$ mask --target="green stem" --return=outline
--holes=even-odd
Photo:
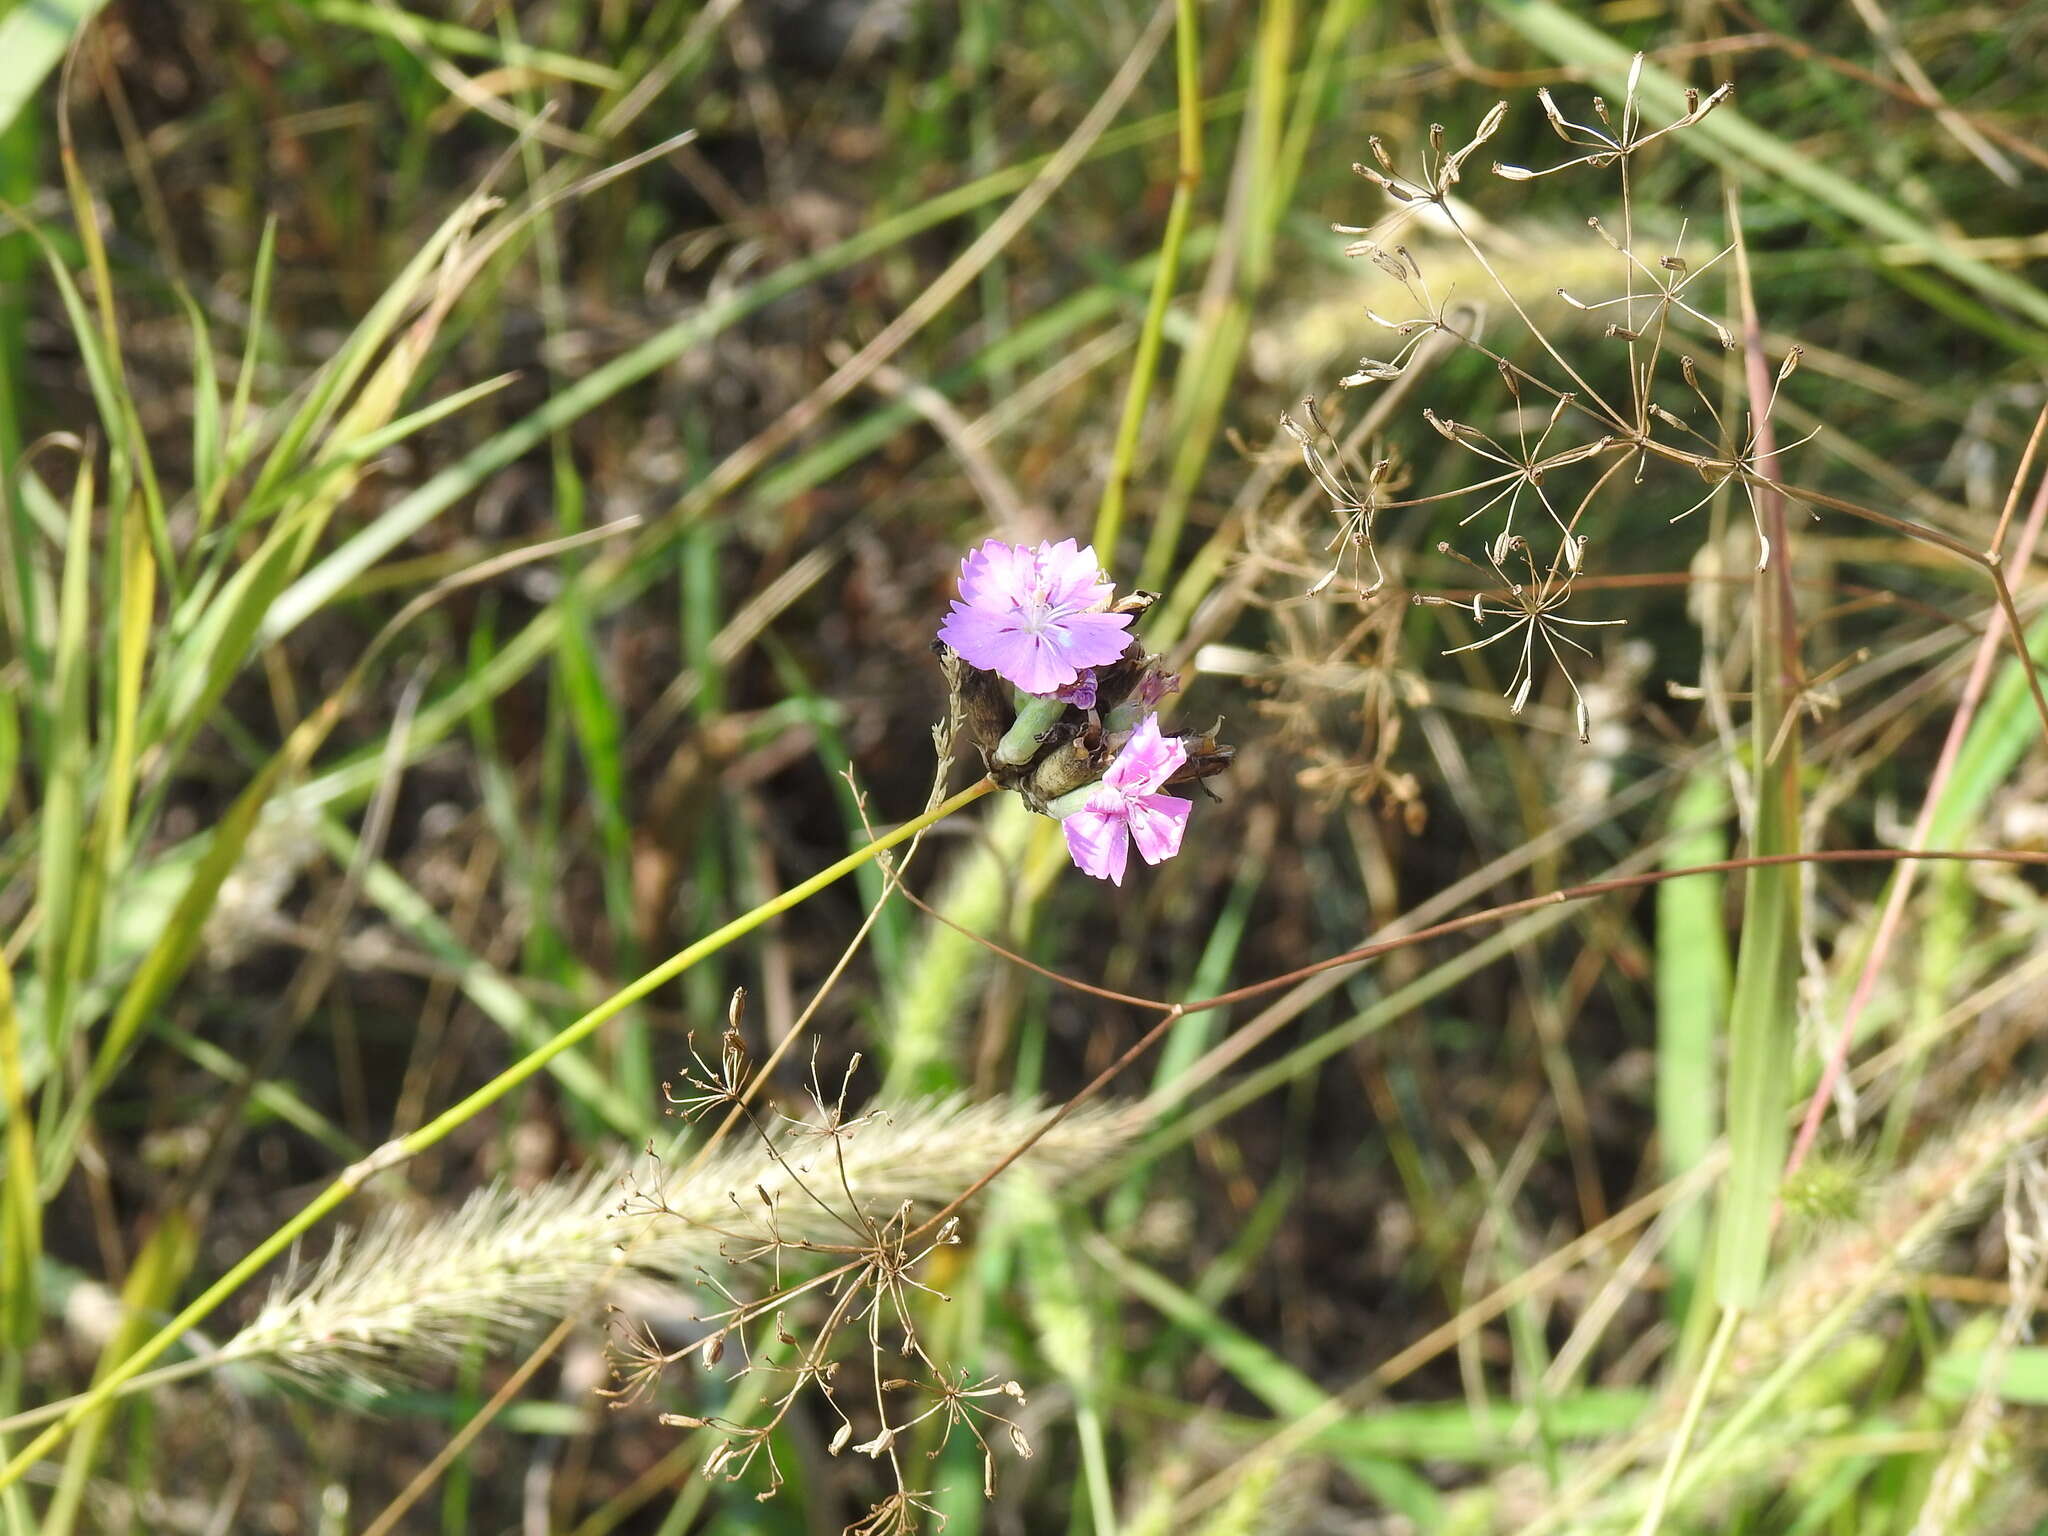
[[[1734,1337],[1742,1317],[1740,1309],[1728,1308],[1723,1310],[1705,1360],[1688,1400],[1648,1507],[1638,1528],[1638,1536],[1658,1536],[1687,1450],[1712,1392],[1728,1348]]]
[[[1199,342],[1185,353],[1176,385],[1174,430],[1179,439],[1140,567],[1139,586],[1163,591],[1173,570],[1181,534],[1213,446],[1250,331],[1251,307],[1270,279],[1276,227],[1285,207],[1279,189],[1292,183],[1292,171],[1284,159],[1296,16],[1295,0],[1262,0],[1252,72],[1252,104],[1240,134],[1235,184],[1224,216],[1225,236],[1214,259],[1198,322]],[[1321,95],[1311,81],[1304,90],[1304,104]]]
[[[1191,216],[1195,192],[1203,176],[1202,109],[1196,0],[1178,0],[1176,23],[1179,147],[1176,181],[1114,447],[1112,462],[1098,507],[1093,543],[1101,559],[1113,568],[1124,515],[1126,489],[1135,460],[1143,420],[1157,372],[1166,316],[1177,282],[1182,249]]]
[[[1065,712],[1067,705],[1064,700],[1051,696],[1039,697],[1017,690],[1015,722],[997,744],[996,762],[1010,766],[1020,766],[1030,762],[1037,752],[1042,738]]]
[[[1118,1525],[1102,1418],[1092,1397],[1083,1397],[1075,1405],[1076,1426],[1080,1437],[1089,1507],[1095,1536],[1116,1536]]]
[[[540,1071],[549,1061],[583,1041],[609,1020],[704,959],[996,788],[987,778],[899,826],[694,943],[618,991],[452,1107],[408,1135],[388,1143],[346,1171],[74,1403],[67,1412],[0,1469],[0,1489],[7,1488],[133,1378],[377,1173],[398,1165],[434,1145]]]

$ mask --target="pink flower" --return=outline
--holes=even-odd
[[[1115,662],[1126,650],[1131,615],[1102,612],[1114,590],[1099,567],[1094,551],[1071,540],[1041,543],[1035,550],[991,539],[963,559],[958,599],[939,629],[939,637],[973,667],[994,672],[1026,693],[1045,695],[1076,682],[1083,669]]]
[[[1082,808],[1065,817],[1062,824],[1071,856],[1080,870],[1121,886],[1132,840],[1147,863],[1156,865],[1178,853],[1192,805],[1189,800],[1155,792],[1187,761],[1187,750],[1178,738],[1162,736],[1155,715],[1149,715],[1132,733],[1099,784],[1090,792]]]

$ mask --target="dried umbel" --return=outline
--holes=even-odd
[[[1561,163],[1533,169],[1493,162],[1493,176],[1518,184],[1570,171],[1611,171],[1619,182],[1621,219],[1586,218],[1585,229],[1607,254],[1568,289],[1550,288],[1566,315],[1595,322],[1586,360],[1542,327],[1528,274],[1489,254],[1484,227],[1458,191],[1467,163],[1502,129],[1506,104],[1489,109],[1463,147],[1452,148],[1445,128],[1431,125],[1418,172],[1402,172],[1384,142],[1370,139],[1371,161],[1353,167],[1389,200],[1385,212],[1368,225],[1336,224],[1348,255],[1363,259],[1407,301],[1365,309],[1366,318],[1396,339],[1391,356],[1365,357],[1341,382],[1345,388],[1411,386],[1444,350],[1461,349],[1491,362],[1507,398],[1501,415],[1482,427],[1424,407],[1420,416],[1474,472],[1461,486],[1404,497],[1388,484],[1384,459],[1361,484],[1320,448],[1325,431],[1282,420],[1339,523],[1332,545],[1351,560],[1361,601],[1382,585],[1374,532],[1386,516],[1461,502],[1459,529],[1478,523],[1483,561],[1441,543],[1438,550],[1481,574],[1482,588],[1459,599],[1422,593],[1416,602],[1469,608],[1479,637],[1444,651],[1452,656],[1509,641],[1517,662],[1505,692],[1516,715],[1535,694],[1538,671],[1558,670],[1572,693],[1577,736],[1589,743],[1592,710],[1566,661],[1592,652],[1583,631],[1620,622],[1561,615],[1602,520],[1592,514],[1599,497],[1629,498],[1632,516],[1650,471],[1690,470],[1708,483],[1706,494],[1673,514],[1676,522],[1734,485],[1750,498],[1761,571],[1773,554],[1759,497],[1773,482],[1770,422],[1778,387],[1760,390],[1747,423],[1727,418],[1684,349],[1698,341],[1745,364],[1736,330],[1708,311],[1702,289],[1736,242],[1699,256],[1684,253],[1684,221],[1667,249],[1651,250],[1634,202],[1633,166],[1642,151],[1694,126],[1729,98],[1730,88],[1684,94],[1684,110],[1660,127],[1647,124],[1643,109],[1644,60],[1636,57],[1617,113],[1595,97],[1587,122],[1567,118],[1547,91],[1538,94],[1548,124],[1573,153]],[[1448,304],[1449,287],[1428,281],[1415,247],[1439,238],[1503,300],[1533,349],[1520,362],[1482,336],[1477,307]],[[1668,375],[1675,370],[1698,408],[1682,416]],[[1338,573],[1334,564],[1308,595],[1325,595]],[[1780,385],[1799,361],[1793,347],[1777,370]],[[1606,382],[1617,365],[1626,371],[1626,395]]]
[[[710,1309],[659,1325],[614,1309],[611,1330],[612,1385],[601,1393],[619,1407],[650,1399],[678,1366],[760,1380],[758,1396],[725,1395],[728,1413],[663,1411],[658,1420],[671,1428],[707,1431],[713,1445],[702,1467],[705,1477],[729,1482],[752,1473],[766,1482],[756,1498],[771,1498],[785,1483],[775,1444],[800,1401],[837,1423],[824,1449],[868,1458],[886,1468],[895,1488],[846,1532],[914,1531],[934,1510],[915,1476],[914,1450],[935,1461],[958,1434],[981,1454],[983,1495],[994,1496],[998,1445],[1029,1458],[1032,1448],[1016,1416],[1026,1402],[1022,1385],[1001,1375],[980,1375],[944,1361],[926,1324],[932,1307],[950,1299],[938,1285],[941,1252],[962,1242],[961,1193],[921,1220],[939,1164],[955,1171],[954,1190],[978,1190],[975,1173],[1019,1155],[1060,1160],[1075,1131],[1098,1133],[1098,1158],[1138,1126],[1137,1118],[1101,1110],[1055,1111],[1026,1124],[1013,1104],[950,1107],[951,1144],[928,1104],[849,1111],[848,1095],[861,1058],[853,1055],[833,1091],[812,1054],[808,1108],[793,1112],[756,1103],[754,1066],[738,1039],[743,993],[735,993],[722,1048],[712,1057],[692,1049],[677,1086],[663,1085],[671,1113],[686,1120],[729,1115],[758,1145],[752,1155],[728,1153],[716,1169],[748,1172],[745,1182],[720,1177],[723,1198],[706,1200],[706,1173],[670,1175],[657,1160],[615,1212],[629,1227],[621,1254],[656,1274],[680,1275],[682,1251],[695,1251],[697,1292]],[[968,1159],[975,1124],[1007,1134]],[[893,1151],[911,1154],[908,1180],[890,1171]],[[846,1344],[867,1355],[868,1369],[852,1368]]]
[[[1141,591],[1118,598],[1090,550],[1068,540],[1029,549],[990,540],[964,559],[957,599],[934,642],[960,714],[995,783],[1018,794],[1033,811],[1061,820],[1075,864],[1085,872],[1120,885],[1133,843],[1147,863],[1160,863],[1176,854],[1193,802],[1162,792],[1166,787],[1210,778],[1228,768],[1234,752],[1216,741],[1216,730],[1165,732],[1158,727],[1157,706],[1179,687],[1179,678],[1126,630],[1157,598]]]

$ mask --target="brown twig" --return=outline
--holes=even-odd
[[[2048,851],[1989,849],[1963,850],[1854,849],[1810,851],[1734,858],[1674,869],[1662,869],[1598,880],[1502,904],[1325,958],[1274,977],[1195,1001],[1175,1002],[1122,995],[1118,1000],[1161,1012],[1161,1017],[1115,1059],[981,1176],[909,1234],[914,1239],[954,1215],[1071,1113],[1096,1097],[1184,1016],[1257,998],[1328,970],[1375,959],[1398,950],[1542,908],[1649,888],[1672,879],[1802,864],[1869,864],[1912,861],[1997,863],[2048,868]],[[978,935],[968,935],[991,952],[1018,963],[1072,990],[1093,993],[1100,990],[1028,961]]]

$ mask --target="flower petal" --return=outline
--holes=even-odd
[[[972,606],[998,607],[1029,602],[1037,561],[1030,550],[994,539],[990,539],[963,558],[959,588],[961,598]]]
[[[1021,661],[1030,648],[1030,641],[1011,620],[997,614],[956,602],[938,630],[938,638],[951,647],[970,665],[984,670],[1004,672]]]
[[[1114,589],[1105,578],[1093,547],[1077,547],[1076,541],[1070,538],[1055,544],[1041,544],[1036,554],[1038,571],[1048,601],[1058,612],[1079,612],[1107,602]]]
[[[1078,680],[1078,670],[1061,653],[1052,635],[1018,630],[1014,638],[1015,643],[1010,649],[1007,664],[994,666],[998,674],[1026,693],[1049,696],[1059,688]]]
[[[1131,642],[1126,632],[1134,617],[1129,614],[1086,612],[1055,618],[1045,631],[1059,648],[1065,660],[1077,668],[1110,665],[1122,657]]]
[[[1131,734],[1104,776],[1104,784],[1132,793],[1147,794],[1160,788],[1187,760],[1186,748],[1178,737],[1163,737],[1154,714],[1145,717]]]
[[[1056,690],[1056,695],[1061,701],[1085,710],[1094,709],[1097,698],[1098,681],[1094,667],[1083,668],[1075,681]]]
[[[1180,849],[1192,802],[1179,797],[1160,794],[1146,794],[1131,798],[1126,807],[1126,824],[1140,854],[1148,864],[1156,865],[1176,855]]]
[[[1114,809],[1096,808],[1109,797],[1092,797],[1089,806],[1066,817],[1062,824],[1068,848],[1076,866],[1089,875],[1108,880],[1120,887],[1128,863],[1129,835],[1121,804],[1112,802]]]

